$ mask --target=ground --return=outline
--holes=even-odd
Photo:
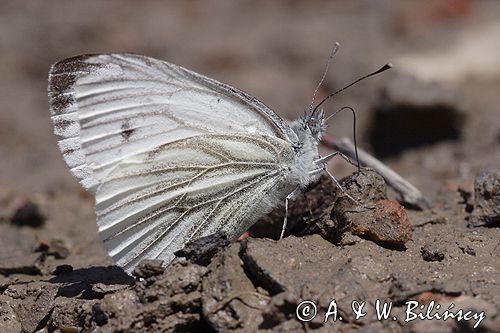
[[[0,332],[58,331],[63,332],[275,331],[404,332],[500,332],[500,249],[499,212],[500,120],[498,108],[500,81],[498,3],[486,1],[449,0],[432,3],[377,1],[329,2],[325,1],[179,2],[147,1],[70,2],[54,1],[3,1],[0,5],[0,157]],[[132,278],[112,264],[98,240],[92,197],[81,188],[62,161],[50,123],[46,93],[47,71],[52,62],[77,54],[99,52],[135,52],[171,61],[242,89],[262,100],[285,119],[298,118],[307,107],[334,41],[341,42],[318,98],[391,61],[395,67],[389,72],[358,84],[324,106],[327,115],[347,104],[357,111],[358,146],[378,157],[421,191],[426,203],[419,207],[398,201],[399,195],[368,170],[360,174],[340,158],[329,167],[343,182],[353,196],[378,209],[366,211],[345,199],[326,177],[293,202],[287,237],[278,241],[283,212],[281,207],[250,230],[250,238],[237,242],[209,239],[206,244],[193,245],[195,254],[187,260],[180,258],[165,270],[156,262],[144,262]],[[432,300],[447,308],[485,314],[477,329],[472,328],[478,320],[416,320],[404,323],[406,304],[413,299],[428,307]],[[352,137],[352,119],[347,112],[329,120],[329,137]],[[308,323],[297,320],[296,307],[303,299],[317,303],[318,316]],[[380,321],[374,317],[377,300],[393,304],[392,318]],[[342,321],[322,321],[332,300],[336,301]],[[351,307],[353,301],[365,302],[366,317],[356,319]],[[205,251],[212,242],[220,252]]]

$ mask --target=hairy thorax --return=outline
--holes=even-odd
[[[292,123],[291,126],[292,130],[297,134],[297,141],[295,144],[295,160],[292,166],[290,176],[290,180],[302,188],[304,188],[311,183],[317,180],[319,177],[320,172],[317,171],[322,167],[315,164],[314,161],[319,159],[318,142],[301,120],[299,120]]]

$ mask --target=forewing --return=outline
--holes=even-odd
[[[64,157],[72,172],[86,188],[94,192],[99,184],[105,180],[110,171],[124,160],[150,151],[161,145],[185,138],[212,133],[243,133],[273,136],[289,142],[294,140],[294,134],[278,116],[258,100],[239,90],[167,62],[133,54],[105,54],[76,57],[64,60],[52,66],[49,75],[49,94],[50,108],[56,134],[61,137],[59,145]]]
[[[112,174],[98,188],[96,194],[99,233],[109,253],[120,266],[129,271],[141,260],[157,258],[169,262],[173,259],[175,251],[180,249],[190,240],[222,231],[232,238],[239,236],[261,215],[266,213],[270,206],[266,206],[268,193],[284,185],[284,174],[293,160],[293,149],[288,142],[271,136],[253,135],[216,135],[209,134],[183,139],[162,145],[151,151],[135,155],[124,160],[112,170]]]

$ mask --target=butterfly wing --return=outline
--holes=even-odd
[[[141,260],[147,258],[158,258],[168,262],[173,258],[173,253],[190,240],[221,231],[234,238],[240,235],[263,214],[267,212],[276,204],[268,194],[290,185],[284,182],[284,170],[293,160],[293,152],[286,141],[271,136],[249,135],[228,135],[204,134],[161,145],[152,151],[139,154],[122,161],[98,189],[96,195],[99,232],[109,253],[119,265],[130,271]]]
[[[61,137],[59,144],[64,158],[74,175],[81,180],[83,186],[92,191],[101,183],[111,169],[125,157],[150,150],[161,144],[204,133],[236,132],[276,136],[287,141],[293,140],[293,133],[282,119],[262,103],[244,92],[170,63],[147,57],[129,54],[104,54],[69,58],[53,65],[49,74],[49,102],[55,133]]]
[[[74,57],[55,64],[49,73],[49,92],[50,108],[56,134],[60,136],[59,146],[72,172],[96,197],[96,208],[99,232],[111,256],[122,266],[130,271],[142,258],[159,258],[170,262],[174,253],[188,241],[220,230],[232,237],[237,236],[259,217],[255,213],[266,213],[274,203],[262,199],[263,194],[283,186],[284,171],[292,162],[293,156],[290,143],[294,140],[294,134],[282,120],[261,102],[243,92],[170,63],[137,55],[113,54]]]

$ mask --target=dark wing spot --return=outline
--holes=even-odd
[[[76,81],[76,75],[71,73],[67,74],[63,74],[53,75],[50,77],[49,88],[50,93],[56,95],[54,94],[59,94],[70,91],[72,87]]]
[[[52,111],[56,114],[62,114],[74,101],[73,97],[69,95],[56,95],[52,97],[51,96],[50,103]]]
[[[76,151],[78,150],[76,149],[67,149],[62,152],[62,153],[64,156],[69,155],[75,152]]]
[[[66,119],[56,119],[54,122],[54,126],[59,130],[64,131],[66,128],[74,123],[74,121]]]
[[[124,121],[121,127],[122,130],[121,135],[125,142],[126,141],[127,141],[133,133],[135,130],[130,128],[130,124],[127,119],[126,121]]]

